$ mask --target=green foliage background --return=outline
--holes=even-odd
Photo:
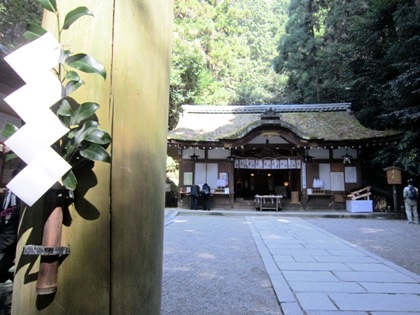
[[[274,65],[277,73],[288,75],[287,102],[317,103],[346,101],[351,102],[360,122],[366,126],[376,129],[397,129],[405,132],[405,136],[398,145],[380,150],[372,148],[364,159],[380,169],[392,165],[400,166],[411,176],[420,176],[420,162],[418,121],[420,109],[420,16],[420,2],[416,0],[291,0],[289,10],[289,18],[286,28],[286,33],[281,39]]]
[[[26,30],[27,23],[40,23],[42,18],[42,7],[38,0],[0,0],[0,44],[11,50],[13,50],[19,47],[28,41],[23,38],[23,35]]]
[[[420,176],[419,134],[418,127],[420,92],[420,2],[415,0],[242,0],[178,0],[175,6],[175,21],[169,126],[175,125],[181,104],[231,105],[351,102],[359,120],[366,126],[376,129],[397,129],[406,132],[402,141],[395,146],[382,149],[366,150],[366,162],[379,169],[392,165],[400,166],[411,176]]]
[[[285,102],[282,91],[285,86],[286,77],[274,73],[272,65],[272,61],[276,54],[276,47],[280,37],[284,33],[284,29],[287,18],[286,11],[288,0],[275,1],[257,0],[230,0],[222,1],[178,0],[175,4],[175,16],[172,69],[171,77],[170,120],[170,127],[175,124],[180,105],[187,104],[204,104],[217,105],[234,104],[239,105],[276,103]]]

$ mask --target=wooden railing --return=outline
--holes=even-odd
[[[369,186],[359,190],[351,192],[352,193],[347,194],[347,199],[350,200],[357,200],[361,199],[366,200],[370,200],[371,192],[370,193],[371,186]]]

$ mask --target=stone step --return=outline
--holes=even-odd
[[[254,200],[240,198],[236,198],[234,202],[234,209],[255,209],[255,207]],[[283,211],[284,210],[301,210],[303,209],[302,204],[292,204],[290,203],[290,199],[283,199],[281,202]]]

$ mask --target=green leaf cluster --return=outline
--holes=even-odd
[[[66,161],[72,165],[72,169],[62,177],[63,185],[67,188],[73,190],[77,187],[77,180],[73,170],[84,165],[90,161],[98,161],[110,163],[111,159],[107,149],[112,140],[110,134],[101,129],[97,119],[96,112],[100,108],[99,104],[92,102],[79,103],[70,95],[86,83],[81,79],[80,72],[99,75],[106,80],[106,71],[103,65],[90,55],[83,53],[73,53],[69,50],[63,49],[60,60],[60,64],[56,70],[57,76],[64,87],[64,94],[61,100],[56,104],[52,108],[64,125],[65,125],[71,130],[57,142],[53,147]],[[60,25],[60,14],[55,0],[38,0],[43,8],[55,14],[57,19],[57,30],[60,43],[62,32],[68,30],[72,24],[81,18],[87,16],[94,16],[87,7],[78,7],[66,14],[63,23]],[[48,32],[41,25],[34,23],[30,23],[24,37],[30,40],[36,39]],[[14,133],[17,129],[16,127],[9,125],[3,131],[3,136],[8,137]]]

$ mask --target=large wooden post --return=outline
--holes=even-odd
[[[78,6],[86,6],[93,12],[94,17],[83,17],[63,34],[63,44],[72,48],[74,52],[86,52],[102,62],[109,73],[106,82],[98,76],[89,75],[84,78],[87,83],[74,97],[81,101],[94,101],[101,105],[98,115],[101,126],[112,134],[112,164],[96,163],[93,172],[86,170],[82,171],[84,179],[76,195],[75,207],[70,208],[71,222],[70,226],[63,226],[62,246],[69,246],[72,253],[59,265],[57,293],[50,296],[36,296],[36,279],[39,263],[35,256],[27,257],[21,255],[23,245],[41,242],[42,216],[39,203],[23,212],[21,224],[12,310],[14,314],[159,314],[161,299],[164,200],[165,192],[166,139],[169,93],[169,77],[172,28],[173,0],[57,0],[61,12],[67,12]],[[55,18],[48,12],[44,17],[43,25],[54,33]],[[68,225],[70,221],[68,217],[63,220]]]

